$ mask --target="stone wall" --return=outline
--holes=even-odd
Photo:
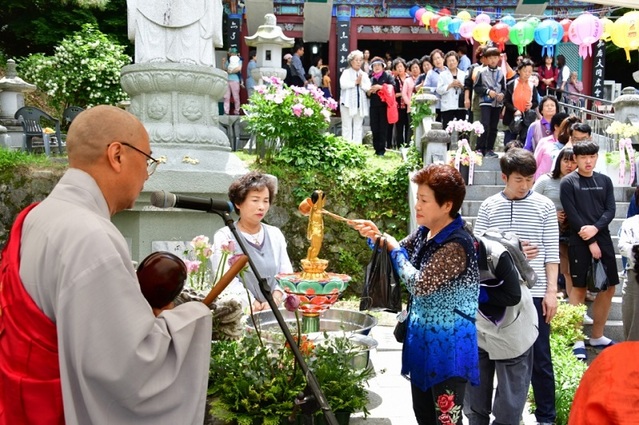
[[[4,247],[10,230],[14,220],[21,210],[32,203],[41,201],[47,196],[64,173],[65,169],[58,167],[51,169],[36,169],[28,167],[19,167],[0,173],[0,247]]]

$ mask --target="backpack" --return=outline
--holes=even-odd
[[[487,270],[479,270],[483,278],[495,278],[494,273],[496,267],[499,259],[504,250],[509,253],[518,272],[521,282],[525,283],[528,288],[532,288],[536,283],[538,278],[536,273],[529,264],[523,251],[523,247],[517,235],[511,232],[505,232],[495,228],[491,228],[481,233],[475,234],[476,238],[482,242],[486,249],[486,259],[488,267]]]

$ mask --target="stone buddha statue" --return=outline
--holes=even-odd
[[[185,63],[194,65],[215,66],[215,47],[222,47],[223,43],[222,32],[222,24],[223,8],[221,0],[167,0],[160,2],[153,0],[127,0],[128,38],[135,42],[135,63],[160,62]]]

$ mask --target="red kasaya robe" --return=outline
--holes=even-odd
[[[58,355],[57,332],[55,324],[41,311],[24,288],[19,275],[20,263],[20,246],[23,223],[26,216],[36,204],[32,204],[19,214],[12,228],[8,242],[3,252],[0,267],[0,425],[55,425],[64,424],[64,417]],[[36,263],[31,267],[39,267]]]

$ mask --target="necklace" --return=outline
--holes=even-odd
[[[255,245],[260,245],[263,233],[263,229],[261,225],[259,229],[256,233],[249,232],[247,228],[240,222],[238,223],[241,228],[242,234],[249,239],[249,241],[253,243]]]

